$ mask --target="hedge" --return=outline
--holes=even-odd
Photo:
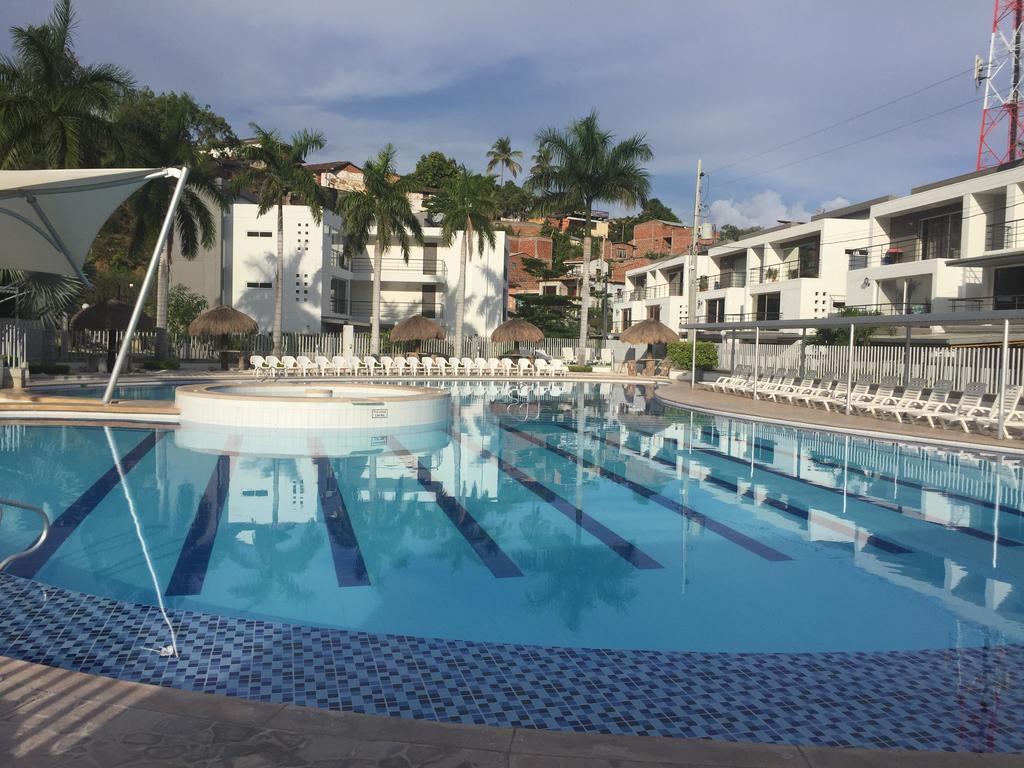
[[[667,344],[667,356],[675,368],[686,370],[692,370],[692,345],[685,341],[675,341]],[[718,364],[717,349],[714,343],[709,341],[698,341],[696,345],[697,360],[696,360],[697,368],[701,370],[709,370],[717,368]]]

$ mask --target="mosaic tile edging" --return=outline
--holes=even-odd
[[[886,653],[742,654],[555,648],[396,636],[232,618],[185,611],[172,612],[182,658],[161,658],[155,649],[167,642],[168,631],[158,608],[85,595],[0,573],[0,654],[36,663],[124,680],[264,701],[445,722],[540,729],[773,743],[985,752],[1024,752],[1024,645],[958,650]]]

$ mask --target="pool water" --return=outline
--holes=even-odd
[[[574,647],[727,652],[888,651],[1016,644],[1024,640],[1024,478],[1020,465],[991,457],[758,424],[664,408],[644,386],[552,383],[509,385],[462,382],[454,386],[450,426],[425,433],[370,435],[343,444],[313,432],[258,440],[238,429],[197,436],[188,430],[25,425],[0,442],[1,495],[46,508],[55,525],[43,549],[11,565],[9,573],[80,592],[172,609],[422,637]],[[0,558],[27,546],[39,530],[31,516],[8,509],[0,526]],[[146,398],[173,397],[173,386],[147,388]]]

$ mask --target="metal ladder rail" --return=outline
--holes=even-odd
[[[42,508],[5,498],[0,498],[0,522],[2,522],[4,512],[7,507],[14,507],[32,511],[39,515],[42,522],[42,530],[33,544],[24,550],[15,553],[0,561],[0,572],[2,572],[12,563],[35,552],[44,542],[48,535],[50,528],[50,520]]]

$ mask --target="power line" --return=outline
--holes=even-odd
[[[972,67],[921,87],[915,90],[844,119],[782,143],[757,153],[716,168],[709,172],[718,172],[753,160],[800,142],[882,110],[900,102],[918,95],[955,79],[974,72],[974,68]]]
[[[912,126],[982,101],[983,97],[978,97],[954,106],[875,133],[838,146],[834,147],[785,163],[754,173],[720,182],[719,186],[727,186],[745,180],[753,178],[814,159]]]

